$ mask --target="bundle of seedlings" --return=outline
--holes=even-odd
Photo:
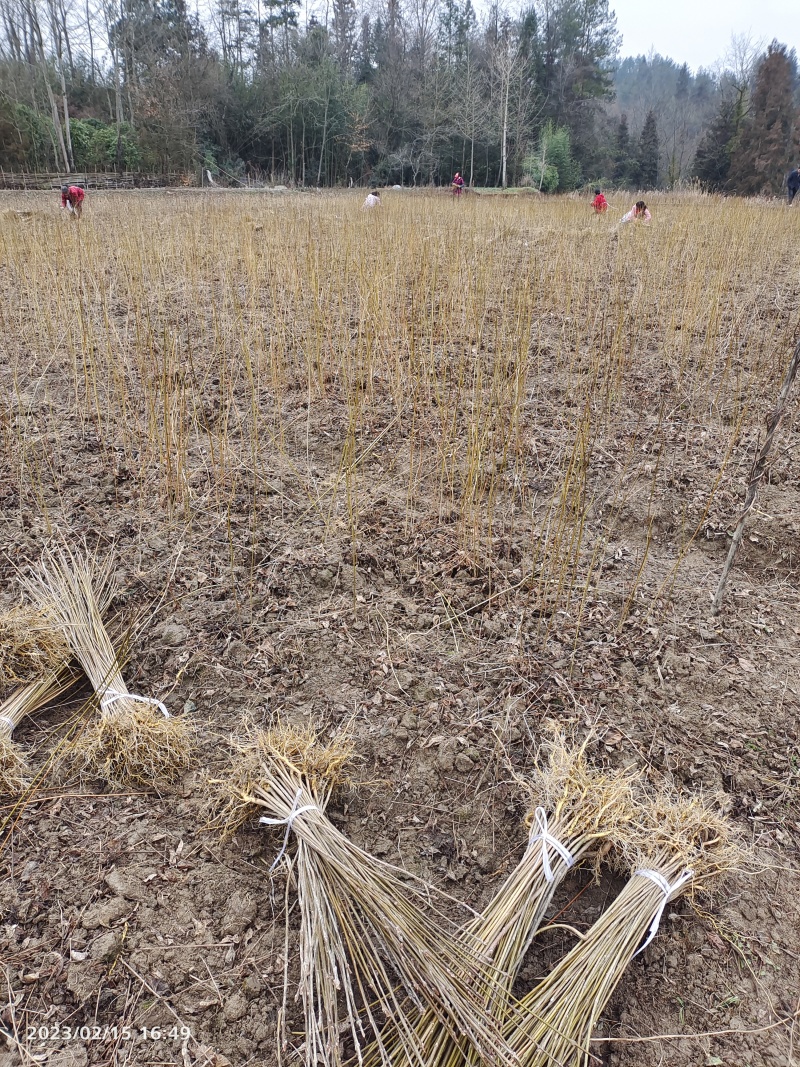
[[[24,756],[11,736],[24,717],[29,716],[56,700],[76,684],[82,676],[81,672],[65,663],[60,669],[49,672],[39,680],[17,686],[0,705],[0,793],[15,795],[25,789],[29,782],[27,765]]]
[[[582,1067],[598,1059],[589,1052],[592,1034],[602,1012],[628,965],[656,936],[666,905],[683,894],[705,886],[736,865],[740,852],[733,842],[733,827],[701,798],[680,800],[662,795],[648,802],[639,825],[628,829],[620,853],[631,876],[617,898],[568,955],[508,1013],[505,1036],[521,1067]]]
[[[188,767],[192,748],[192,734],[185,720],[172,717],[162,702],[153,698],[130,693],[123,678],[120,660],[102,620],[102,608],[113,597],[112,556],[100,563],[86,552],[77,553],[64,546],[45,550],[39,564],[24,581],[25,588],[42,613],[57,622],[75,659],[79,662],[91,683],[99,702],[99,716],[80,734],[63,746],[62,757],[68,759],[79,773],[123,788],[130,785],[150,786],[157,782],[170,780]]]
[[[491,982],[480,991],[485,1011],[502,1024],[512,1001],[512,990],[525,955],[550,906],[556,889],[573,866],[591,859],[598,870],[601,856],[638,815],[633,796],[634,775],[626,772],[606,771],[590,764],[585,753],[593,735],[576,745],[555,729],[544,742],[535,769],[528,778],[518,779],[530,799],[525,822],[529,829],[528,844],[520,862],[483,911],[464,926],[464,933],[484,943],[492,968]],[[426,1067],[447,1067],[480,1062],[468,1043],[444,1030],[429,1011],[414,1023],[420,1042],[426,1049]],[[382,1045],[390,1050],[392,1063],[403,1064],[402,1046],[390,1023],[382,1035]],[[380,1062],[381,1054],[376,1044],[369,1048],[364,1058],[368,1067]]]
[[[407,873],[373,857],[347,839],[325,815],[333,789],[347,782],[352,747],[348,742],[321,743],[314,731],[285,728],[272,731],[251,731],[249,739],[240,744],[229,775],[217,785],[223,802],[215,823],[228,836],[255,813],[263,825],[281,828],[282,843],[270,871],[286,856],[291,833],[296,837],[296,851],[290,865],[296,887],[300,918],[298,994],[305,1010],[305,1064],[332,1067],[343,1062],[342,1039],[349,1033],[358,1059],[366,1040],[390,1019],[407,1064],[424,1065],[424,1048],[409,1016],[431,1013],[441,1027],[464,1038],[490,1064],[511,1064],[498,1028],[486,1014],[478,990],[485,989],[492,978],[481,958],[481,943],[456,928],[437,905],[436,891]],[[284,988],[284,1010],[288,999],[288,976]]]
[[[42,679],[58,669],[72,657],[63,634],[45,614],[23,605],[18,605],[0,615],[0,686],[7,684],[17,685]]]
[[[63,633],[49,616],[26,605],[20,605],[0,616],[0,674],[19,682],[0,705],[0,791],[13,794],[21,791],[28,785],[28,770],[25,758],[12,738],[13,732],[23,719],[51,704],[79,684],[84,676],[72,653]],[[106,589],[100,595],[99,606],[104,613],[108,607],[110,590]]]

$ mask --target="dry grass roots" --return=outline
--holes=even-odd
[[[23,791],[29,784],[27,762],[19,747],[12,739],[13,732],[25,716],[32,715],[41,708],[54,701],[73,687],[78,680],[79,672],[65,663],[57,670],[48,673],[36,681],[17,686],[0,706],[0,792],[15,795]]]
[[[44,613],[24,607],[15,607],[0,616],[0,684],[18,684],[32,681],[63,665],[71,656],[68,644],[63,634]]]
[[[30,772],[26,761],[18,745],[13,742],[10,736],[0,736],[0,795],[7,795],[14,796],[22,792],[27,788],[30,778]]]
[[[82,778],[99,779],[116,788],[135,786],[149,788],[156,783],[171,781],[190,768],[194,744],[193,730],[184,719],[160,716],[147,706],[133,705],[114,715],[103,715],[89,723],[81,733],[64,744],[60,749],[59,758]]]

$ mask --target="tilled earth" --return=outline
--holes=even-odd
[[[300,379],[281,398],[286,438],[257,473],[242,464],[233,486],[190,448],[185,508],[171,507],[163,465],[134,472],[73,404],[67,365],[32,352],[0,367],[4,438],[0,540],[3,607],[15,602],[17,574],[55,533],[116,551],[119,611],[136,625],[125,677],[132,691],[156,696],[197,725],[198,756],[193,770],[173,786],[128,794],[50,774],[48,757],[90,693],[25,721],[15,735],[40,777],[22,803],[3,797],[0,1020],[8,1038],[0,1065],[173,1064],[274,1064],[284,980],[284,873],[266,873],[280,840],[251,825],[223,844],[208,828],[208,780],[222,771],[243,718],[317,725],[327,734],[348,726],[356,741],[360,785],[336,801],[335,824],[370,852],[420,874],[475,909],[489,899],[525,848],[524,803],[513,777],[531,763],[546,720],[596,735],[591,751],[598,764],[637,766],[654,781],[717,794],[753,849],[745,871],[731,875],[712,899],[671,906],[653,943],[631,965],[604,1013],[593,1050],[598,1062],[618,1067],[729,1065],[736,1067],[788,1067],[800,1059],[800,902],[800,655],[796,564],[800,540],[797,419],[789,414],[731,578],[722,615],[712,620],[709,610],[767,401],[742,428],[717,486],[726,432],[672,411],[647,420],[632,397],[677,388],[638,366],[618,400],[612,433],[595,437],[588,457],[579,574],[573,597],[550,598],[535,590],[527,560],[541,510],[501,507],[479,546],[469,540],[460,509],[444,507],[434,479],[420,482],[410,511],[407,474],[415,462],[407,419],[397,419],[388,387],[370,398],[370,449],[359,469],[355,530],[340,473],[348,406],[335,381],[317,405]],[[548,492],[546,456],[559,448],[569,376],[556,368],[542,370],[530,399],[526,456],[516,470]],[[560,921],[584,930],[622,884],[578,870],[567,878],[554,904]],[[573,944],[562,927],[542,933],[519,978],[522,994]],[[295,474],[303,464],[314,482],[336,506],[311,508]],[[290,997],[289,1029],[298,1048],[301,1011]],[[648,444],[656,433],[667,458],[660,467]],[[8,284],[9,258],[0,285],[5,302],[18,299]],[[7,313],[1,342],[8,345],[17,326]],[[290,940],[289,977],[297,973]]]

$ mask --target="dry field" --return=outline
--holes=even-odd
[[[0,226],[0,610],[18,602],[21,573],[54,535],[117,555],[118,612],[137,623],[126,674],[131,690],[156,697],[197,726],[196,766],[174,786],[128,793],[53,773],[52,753],[91,710],[87,691],[22,723],[16,735],[37,778],[23,801],[0,796],[0,1025],[0,1065],[172,1064],[273,1065],[284,977],[284,874],[267,877],[282,836],[250,825],[224,844],[207,828],[207,778],[218,772],[245,712],[256,722],[319,723],[329,735],[349,723],[359,755],[358,785],[336,805],[332,818],[357,843],[480,909],[520,856],[526,838],[514,772],[525,773],[548,719],[597,736],[590,751],[597,765],[637,767],[652,782],[718,795],[753,849],[746,865],[710,898],[683,899],[668,909],[657,938],[631,965],[603,1014],[591,1062],[616,1067],[791,1067],[800,1057],[800,748],[800,416],[794,395],[717,619],[709,608],[757,445],[800,329],[800,212],[778,204],[654,196],[652,227],[613,228],[630,203],[618,196],[603,220],[578,199],[449,198],[387,191],[380,211],[361,212],[362,194],[169,193],[89,194],[81,223],[69,222],[53,195],[8,195]],[[619,890],[619,878],[576,870],[556,896],[558,920],[584,932]],[[575,943],[562,924],[540,935],[519,979],[520,995]],[[39,1039],[34,1030],[55,1025],[98,1028],[78,1039]]]

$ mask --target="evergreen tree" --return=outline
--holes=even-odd
[[[623,186],[638,184],[638,165],[633,156],[628,124],[627,115],[623,114],[620,119],[617,129],[615,142],[614,163],[612,176],[616,184]]]
[[[731,182],[733,190],[741,195],[780,194],[785,174],[793,160],[794,138],[798,127],[797,114],[793,101],[794,59],[783,45],[773,42],[758,68],[751,100],[750,113],[743,125],[739,142],[734,148],[731,163]]]
[[[616,25],[616,18],[608,0],[547,0],[536,5],[538,46],[536,75],[538,94],[542,101],[543,117],[569,129],[574,151],[592,167],[596,167],[598,152],[597,120],[602,113],[603,104],[613,96],[613,68],[621,42]]]
[[[691,80],[691,74],[688,65],[685,63],[679,68],[677,81],[675,89],[675,95],[676,99],[683,103],[688,99]]]
[[[637,158],[639,167],[639,182],[642,187],[648,189],[654,189],[658,187],[659,170],[659,139],[655,112],[651,109],[647,114],[639,141]]]
[[[348,72],[354,57],[357,45],[356,38],[357,13],[355,0],[332,0],[332,13],[331,34],[337,59],[342,72]]]
[[[728,186],[731,164],[731,155],[738,129],[736,103],[732,100],[722,99],[717,114],[699,145],[695,157],[692,173],[708,191],[724,191]]]

